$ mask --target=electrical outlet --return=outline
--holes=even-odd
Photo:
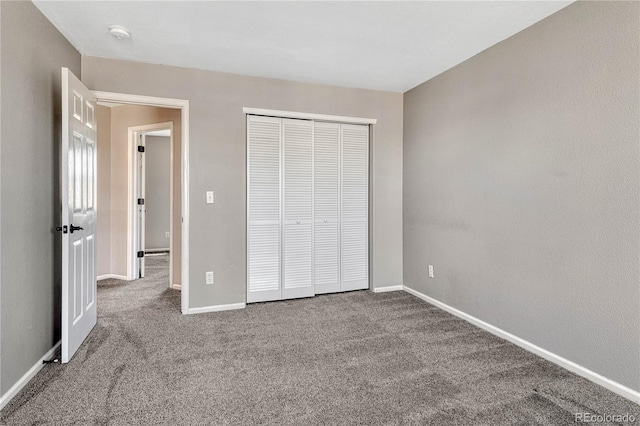
[[[213,271],[209,271],[207,272],[206,273],[206,283],[207,285],[214,284],[214,275]]]
[[[429,265],[428,268],[428,274],[430,278],[434,278],[434,270],[433,265]]]
[[[206,194],[206,202],[209,204],[213,204],[214,202],[214,192],[212,191],[207,191]]]
[[[170,234],[169,232],[165,232],[165,238],[168,239],[170,238]]]

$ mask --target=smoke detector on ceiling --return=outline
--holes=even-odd
[[[119,40],[126,40],[131,38],[131,35],[129,30],[124,27],[117,25],[113,25],[109,27],[109,31],[112,36]]]

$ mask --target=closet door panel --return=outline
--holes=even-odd
[[[284,290],[283,294],[285,299],[304,297],[312,297],[315,293],[313,287],[313,268],[312,245],[312,224],[309,223],[305,224],[291,224],[285,225],[284,232]]]
[[[335,221],[331,223],[316,224],[315,231],[314,270],[315,292],[317,294],[331,293],[340,291],[339,271],[339,224]]]
[[[343,223],[342,228],[342,291],[344,291],[368,288],[368,241],[367,237],[368,233],[368,228],[367,223],[351,221]]]
[[[284,246],[283,281],[283,299],[303,297],[309,297],[314,295],[313,271],[313,122],[305,120],[283,119],[283,123],[284,205],[284,225],[283,242]]]
[[[369,174],[368,170],[369,142],[369,126],[341,124],[341,173],[342,177],[341,194],[341,290],[344,291],[368,288],[368,186]]]
[[[340,127],[339,123],[314,122],[314,211],[315,219],[314,242],[314,277],[316,294],[336,292],[340,292],[339,227],[339,189],[339,163],[340,151],[339,147]]]
[[[248,204],[248,270],[247,303],[281,299],[280,277],[281,253],[280,167],[281,137],[281,119],[268,117],[247,116],[248,164],[247,200]]]
[[[252,224],[250,227],[250,245],[249,298],[249,302],[253,302],[271,300],[276,300],[280,298],[280,243],[280,229],[278,225],[264,224]]]

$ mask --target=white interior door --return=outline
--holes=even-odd
[[[61,183],[63,248],[62,253],[62,363],[68,363],[97,322],[96,293],[96,181],[96,126],[95,113],[96,103],[92,93],[66,68],[62,68],[62,130]]]
[[[341,291],[364,289],[368,288],[368,185],[369,127],[364,125],[341,124],[341,172],[342,176],[341,201]]]
[[[145,242],[146,238],[145,234],[146,230],[146,160],[145,162],[146,137],[145,133],[136,133],[137,144],[136,151],[136,182],[137,226],[136,257],[138,264],[138,269],[137,278],[145,278],[145,254],[146,246]]]
[[[281,226],[281,119],[271,117],[251,116],[247,116],[247,167],[248,171],[247,186],[247,303],[281,299],[280,275],[281,271],[281,245],[280,240]]]
[[[313,132],[313,124],[310,120],[282,119],[284,184],[283,221],[283,299],[310,297],[314,295],[313,264]]]
[[[339,205],[340,199],[339,192],[340,148],[339,150],[340,127],[339,123],[315,122],[314,127],[314,232],[314,281],[316,294],[340,292],[339,229]]]

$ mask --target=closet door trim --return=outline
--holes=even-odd
[[[280,118],[289,118],[332,122],[350,124],[377,124],[377,119],[370,118],[343,116],[331,115],[311,113],[275,110],[247,107],[243,107],[243,114],[262,116],[266,116]]]

